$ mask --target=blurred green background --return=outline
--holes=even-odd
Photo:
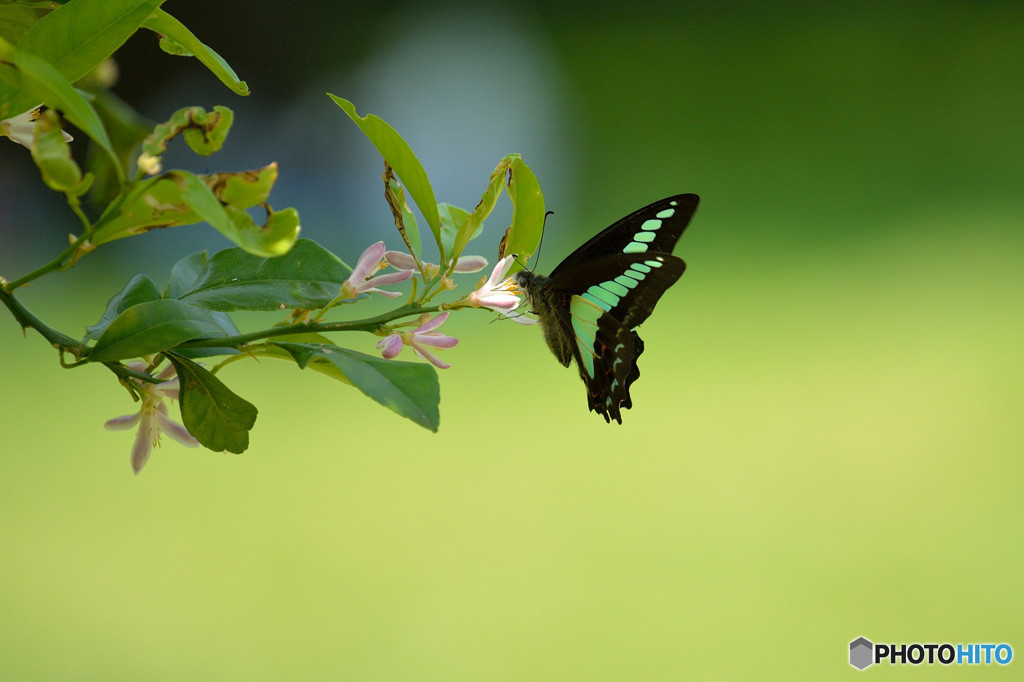
[[[475,313],[457,314],[445,327],[461,339],[442,375],[441,430],[433,435],[324,377],[268,361],[227,368],[224,381],[261,409],[249,450],[241,456],[186,449],[166,440],[138,478],[129,469],[130,434],[105,432],[103,420],[135,409],[107,371],[64,371],[39,336],[0,320],[3,456],[0,460],[0,679],[213,680],[608,680],[897,678],[908,673],[896,665],[859,672],[847,664],[848,642],[862,635],[876,642],[1006,642],[1024,654],[1021,499],[1024,389],[1024,4],[939,2],[899,10],[886,3],[656,3],[640,7],[601,2],[480,6],[293,6],[275,2],[171,3],[165,6],[224,56],[254,90],[251,98],[234,98],[197,64],[160,54],[151,36],[135,36],[120,55],[120,95],[155,120],[186,104],[231,105],[239,118],[227,150],[209,159],[177,158],[202,172],[283,163],[274,206],[296,205],[304,232],[351,261],[377,237],[397,246],[379,190],[380,158],[322,92],[336,92],[393,123],[424,161],[439,199],[472,207],[501,155],[520,151],[539,176],[552,216],[539,270],[548,271],[575,246],[622,215],[667,194],[696,191],[703,202],[677,250],[690,267],[641,330],[647,347],[621,428],[588,413],[581,381],[552,358],[538,331]],[[165,281],[169,263],[193,250],[228,246],[211,230],[187,228],[120,243],[21,293],[31,309],[72,335],[98,318],[107,297],[137,271]],[[5,144],[0,156],[0,273],[16,277],[52,256],[74,224],[41,184],[23,149]],[[490,257],[507,218],[498,215],[476,250]],[[1014,676],[1011,668],[952,666],[958,676]],[[372,353],[372,337],[340,340]]]

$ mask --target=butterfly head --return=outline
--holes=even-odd
[[[520,290],[524,297],[526,306],[532,308],[537,297],[537,294],[542,286],[549,281],[549,278],[524,269],[514,274],[512,279],[516,287]]]

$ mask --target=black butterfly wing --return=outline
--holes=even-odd
[[[598,306],[628,329],[632,329],[646,320],[665,291],[681,277],[686,266],[683,260],[668,253],[618,253],[601,257],[551,277],[547,285],[550,291],[567,292],[581,296]]]
[[[684,272],[686,263],[670,254],[694,214],[699,201],[698,195],[682,194],[660,200],[642,208],[617,221],[573,252],[546,278],[523,272],[516,276],[528,292],[534,309],[540,317],[548,345],[563,365],[568,366],[574,358],[587,389],[590,409],[599,413],[609,422],[614,419],[621,424],[621,410],[632,406],[628,388],[640,376],[636,361],[645,345],[634,329],[650,315],[661,296]]]
[[[693,216],[700,199],[696,194],[682,194],[663,199],[639,209],[617,221],[582,245],[561,262],[551,274],[550,278],[556,278],[563,272],[611,254],[656,252],[671,254],[677,242]]]
[[[665,253],[618,253],[592,260],[550,279],[543,287],[540,298],[545,301],[541,314],[549,347],[566,367],[574,358],[587,390],[590,409],[599,413],[608,421],[614,419],[621,424],[621,409],[632,407],[629,386],[640,376],[636,361],[643,350],[643,341],[633,329],[650,315],[664,291],[681,277],[686,264],[680,259]]]

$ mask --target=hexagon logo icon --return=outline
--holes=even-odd
[[[873,643],[862,636],[849,643],[849,664],[862,671],[873,663]]]

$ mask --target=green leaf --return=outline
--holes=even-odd
[[[505,158],[509,163],[510,180],[508,186],[508,193],[513,203],[513,219],[502,240],[499,249],[499,259],[510,254],[516,254],[519,261],[512,264],[509,274],[513,274],[524,267],[519,263],[526,263],[536,250],[542,237],[545,214],[545,209],[543,195],[536,177],[519,155],[510,155]]]
[[[184,48],[202,63],[226,86],[239,95],[246,95],[250,94],[247,84],[239,79],[233,70],[219,54],[199,40],[179,21],[162,9],[158,9],[146,19],[143,26],[173,41]]]
[[[197,176],[183,171],[172,171],[166,175],[178,180],[181,200],[184,205],[193,211],[202,220],[206,222],[224,235],[229,237],[234,230],[234,226],[223,205],[214,194],[212,190]]]
[[[242,355],[244,352],[236,348],[228,346],[204,346],[195,348],[178,348],[176,352],[181,355],[191,359],[216,356]],[[238,336],[240,332],[227,313],[211,311],[210,316],[218,325],[225,336]]]
[[[233,224],[233,231],[225,236],[252,255],[264,257],[273,257],[285,254],[294,246],[301,229],[299,215],[296,209],[290,208],[275,211],[268,205],[263,205],[268,214],[264,225],[258,225],[248,213],[241,209],[228,205],[224,210]]]
[[[201,251],[189,255],[179,260],[172,268],[169,282],[164,297],[170,299],[178,299],[190,290],[207,264],[208,259],[206,251]]]
[[[209,113],[202,107],[196,106],[184,107],[174,112],[167,121],[162,122],[153,127],[153,131],[143,140],[142,151],[144,156],[159,157],[167,150],[168,145],[173,138],[181,134],[190,148],[198,154],[206,156],[218,151],[223,145],[233,123],[233,110],[217,104]],[[140,166],[146,165],[140,160]],[[148,165],[153,165],[151,159]]]
[[[16,45],[20,51],[30,53],[50,65],[66,81],[72,83],[83,77],[120,47],[165,0],[75,0],[57,8],[32,25]],[[0,118],[6,118],[5,110],[17,115],[44,100],[50,106],[68,113],[64,108],[44,99],[26,89],[25,93],[12,101],[12,93],[0,93],[0,105],[9,104],[12,109],[6,110],[0,106]],[[90,132],[72,119],[84,132]]]
[[[32,8],[22,5],[10,4],[0,1],[0,37],[14,44],[18,42],[33,24],[37,22],[40,18]]]
[[[231,241],[252,255],[265,258],[279,256],[288,252],[294,244],[300,231],[299,217],[296,210],[292,208],[274,211],[267,205],[263,205],[268,215],[264,225],[257,225],[253,219],[243,208],[264,200],[277,176],[277,164],[273,163],[255,171],[216,174],[199,178],[186,173],[186,182],[182,189],[182,200],[201,217]]]
[[[15,48],[0,37],[0,78],[27,96],[23,99],[30,103],[22,109],[20,104],[5,103],[0,109],[0,119],[19,114],[41,102],[54,109],[59,109],[67,119],[84,132],[104,150],[116,165],[117,159],[101,121],[94,109],[56,69],[44,60],[30,53]],[[118,172],[124,173],[118,164]]]
[[[487,189],[479,202],[455,236],[452,259],[456,261],[462,253],[469,241],[477,237],[482,230],[483,221],[490,215],[500,197],[505,185],[505,176],[510,162],[505,158],[492,172]]]
[[[205,447],[214,451],[226,451],[239,454],[247,449],[249,442],[249,433],[255,422],[258,412],[256,407],[230,390],[213,374],[182,356],[174,353],[166,353],[168,359],[173,363],[179,379],[179,394],[181,415],[184,426]]]
[[[147,19],[165,0],[73,0],[46,15],[27,32],[18,44],[18,48],[30,52],[52,64],[67,81],[75,82],[116,51]]]
[[[247,171],[223,172],[200,176],[219,200],[226,205],[242,209],[255,206],[266,201],[278,176],[278,166],[275,161],[264,167]]]
[[[268,222],[262,226],[256,225],[251,216],[243,210],[249,202],[256,202],[265,197],[277,174],[276,163],[259,170],[198,176],[185,171],[173,171],[138,183],[114,211],[103,214],[89,242],[96,245],[146,232],[151,229],[193,224],[204,220],[241,248],[258,257],[264,258],[284,254],[294,243],[300,230],[297,212],[290,208],[275,212],[268,208]]]
[[[279,346],[291,353],[300,367],[305,367],[316,361],[326,361],[332,364],[355,386],[366,395],[384,406],[424,427],[436,432],[439,425],[439,385],[436,371],[428,364],[389,360],[330,345],[275,342]]]
[[[446,203],[439,203],[438,208],[441,226],[442,260],[446,262],[452,262],[458,258],[455,249],[456,238],[464,229],[470,214],[465,209]]]
[[[97,246],[101,244],[142,233],[155,228],[164,228],[200,222],[203,218],[187,204],[182,194],[196,176],[184,171],[172,171],[163,175],[146,179],[135,184],[124,200],[112,205],[97,222],[90,243]]]
[[[406,141],[385,121],[372,114],[362,117],[358,116],[354,105],[349,101],[328,93],[329,97],[339,106],[364,133],[382,155],[384,159],[393,169],[419,208],[432,231],[440,250],[442,244],[437,202],[426,172]]]
[[[334,255],[310,240],[300,239],[286,255],[273,258],[259,258],[237,248],[224,250],[214,255],[188,289],[177,297],[181,300],[213,310],[225,311],[238,310],[255,310],[270,311],[285,308],[320,309],[335,298],[351,272],[350,268]]]
[[[106,328],[89,354],[88,359],[94,362],[106,362],[143,356],[170,349],[186,341],[204,337],[224,335],[223,331],[206,309],[176,300],[155,300],[134,305],[121,312]]]
[[[281,343],[302,344],[314,344],[328,346],[333,346],[329,338],[324,335],[316,333],[302,333],[300,334],[292,334],[275,337],[275,341],[248,347],[247,352],[256,356],[284,360],[298,364],[297,356],[283,347]],[[346,384],[352,385],[351,381],[332,363],[322,357],[306,357],[300,354],[306,364],[303,368],[307,368]]]
[[[33,159],[40,171],[45,184],[53,190],[79,196],[84,192],[82,187],[87,187],[91,180],[83,181],[81,170],[71,155],[70,148],[63,136],[58,115],[54,110],[45,110],[38,118],[33,129],[34,139],[31,150]]]
[[[178,298],[190,289],[206,266],[208,261],[206,251],[192,254],[181,259],[172,267],[170,279],[163,298],[172,299]],[[202,348],[180,349],[176,352],[190,358],[240,354],[239,350],[229,347],[200,347]],[[225,312],[211,311],[210,316],[220,327],[227,336],[238,336],[240,332],[231,319]]]
[[[132,277],[126,285],[116,294],[108,300],[105,311],[97,323],[86,328],[86,338],[97,340],[116,317],[131,307],[138,304],[157,300],[161,298],[155,283],[148,276],[139,274]]]

